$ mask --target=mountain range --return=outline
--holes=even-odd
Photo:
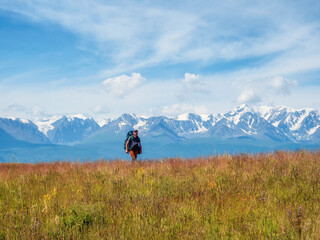
[[[123,150],[123,142],[126,132],[132,129],[138,129],[144,146],[144,158],[150,158],[169,157],[174,156],[189,157],[221,153],[258,152],[273,151],[279,149],[300,149],[304,148],[317,149],[320,145],[320,116],[318,111],[311,109],[302,109],[298,110],[282,106],[270,107],[265,106],[257,107],[242,105],[224,114],[199,115],[192,113],[182,114],[175,117],[160,116],[152,117],[142,117],[127,113],[115,119],[107,119],[98,121],[80,114],[43,119],[34,122],[26,119],[12,118],[0,118],[0,161],[9,161],[13,158],[17,161],[27,162],[31,161],[72,160],[76,159],[119,158],[126,157]]]

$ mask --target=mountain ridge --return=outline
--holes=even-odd
[[[17,161],[21,162],[86,160],[95,159],[124,159],[128,158],[123,149],[124,138],[128,130],[138,129],[143,145],[143,154],[138,157],[144,159],[149,159],[171,157],[197,157],[228,153],[230,154],[271,152],[277,150],[298,150],[303,149],[318,150],[320,146],[320,119],[318,111],[310,109],[302,109],[296,110],[284,107],[254,107],[247,105],[241,105],[223,114],[217,114],[201,115],[193,113],[181,114],[175,117],[161,116],[155,116],[147,117],[126,113],[116,118],[103,121],[81,115],[77,115],[48,118],[36,121],[37,125],[30,120],[22,119],[0,118],[0,161]]]
[[[283,106],[274,106],[276,107],[264,106],[256,107],[244,104],[222,114],[217,114],[201,115],[193,113],[185,113],[174,117],[162,116],[141,117],[131,113],[126,113],[114,119],[98,120],[80,114],[49,118],[35,122],[26,119],[0,118],[0,127],[9,134],[19,140],[41,144],[75,144],[80,143],[89,137],[105,132],[109,134],[122,134],[131,129],[136,129],[140,131],[142,136],[152,135],[153,129],[167,137],[179,141],[186,138],[203,137],[207,137],[214,136],[222,139],[244,137],[249,137],[263,138],[286,143],[290,142],[299,143],[320,142],[320,116],[318,111],[310,108],[300,109],[295,109]],[[22,136],[25,130],[26,135]],[[12,126],[13,122],[17,125]]]

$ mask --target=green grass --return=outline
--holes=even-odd
[[[320,239],[320,153],[304,152],[291,153],[279,152],[274,154],[260,155],[241,155],[233,156],[227,155],[194,159],[169,159],[162,161],[149,161],[132,164],[125,161],[82,163],[8,164],[0,164],[0,239],[185,239]]]

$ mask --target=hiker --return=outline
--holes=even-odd
[[[137,157],[137,154],[141,154],[142,152],[142,147],[140,139],[138,136],[138,130],[134,130],[131,137],[129,137],[126,143],[126,152],[127,154],[130,150],[130,155],[132,159],[132,163],[134,163]]]

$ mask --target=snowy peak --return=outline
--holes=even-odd
[[[19,122],[25,124],[32,124],[32,121],[31,121],[27,119],[21,118],[7,117],[2,119],[5,119],[10,120],[14,122]]]
[[[134,114],[130,114],[126,113],[122,115],[115,121],[119,122],[120,125],[126,125],[124,124],[128,125],[136,123],[138,121],[138,117]]]
[[[116,133],[133,129],[138,129],[144,134],[148,134],[158,125],[169,130],[182,137],[189,137],[214,135],[221,138],[228,138],[246,136],[252,136],[262,138],[266,138],[278,141],[290,142],[298,142],[305,139],[314,141],[315,138],[311,138],[310,135],[315,134],[319,132],[319,114],[313,110],[309,109],[296,110],[282,106],[272,107],[254,107],[244,104],[222,115],[199,115],[192,113],[181,114],[173,118],[163,116],[146,118],[147,117],[139,117],[134,114],[124,114],[117,119],[108,123],[104,127]],[[296,129],[300,129],[300,132],[296,132]],[[302,137],[307,134],[310,137]]]
[[[240,106],[225,114],[224,114],[223,118],[224,117],[229,121],[236,125],[245,117],[247,118],[249,117],[253,118],[258,116],[255,115],[257,115],[255,109],[252,107],[246,104],[244,104]]]
[[[60,144],[67,143],[73,143],[82,141],[86,137],[93,133],[100,128],[96,121],[92,118],[88,118],[82,115],[72,115],[70,116],[64,116],[49,125],[53,127],[47,131],[47,135],[50,140],[54,143]]]
[[[54,117],[46,118],[38,119],[35,123],[38,127],[39,131],[45,134],[46,136],[48,131],[54,129],[53,123],[60,119],[60,117],[56,116],[52,116]]]
[[[106,125],[112,121],[112,119],[111,118],[108,118],[104,119],[96,120],[97,124],[101,127],[104,127],[102,126]]]
[[[93,119],[88,117],[87,117],[82,114],[76,114],[72,115],[67,115],[63,117],[66,117],[68,121],[74,121],[76,119],[84,120],[89,119]]]
[[[113,126],[118,128],[118,131],[123,129],[125,128],[132,127],[138,123],[138,117],[134,114],[130,114],[126,113],[122,115],[117,119],[115,120],[113,125],[115,125],[117,126]]]
[[[0,128],[2,129],[16,139],[31,143],[42,144],[49,144],[50,142],[48,138],[41,132],[38,130],[38,126],[36,125],[31,121],[26,119],[12,118],[0,118]]]
[[[135,125],[144,118],[138,117],[134,114],[130,114],[126,113],[113,120],[108,121],[108,122],[101,127],[102,131],[106,131],[113,133],[125,132],[133,129],[133,125],[134,127]]]
[[[247,104],[243,104],[233,109],[233,112],[239,112],[237,113],[246,112],[256,112],[256,110],[251,106]]]
[[[185,113],[187,114],[183,114],[176,116],[178,117],[175,117],[176,120],[181,121],[202,121],[202,117],[199,115],[192,113]]]
[[[289,142],[291,140],[281,131],[280,131],[270,123],[260,116],[254,108],[248,105],[242,105],[223,115],[221,119],[216,122],[209,130],[209,134],[212,136],[216,136],[220,138],[234,138],[251,136],[256,137],[262,139],[269,139],[269,140]]]
[[[280,129],[284,132],[290,137],[296,141],[305,141],[312,140],[315,138],[311,135],[315,134],[320,125],[320,117],[319,112],[315,110],[310,108],[302,109],[294,110],[296,109],[289,108],[282,106],[277,106],[275,107],[260,107],[259,109],[260,115],[264,118],[274,126]]]
[[[45,143],[72,144],[80,142],[94,133],[94,135],[104,132],[110,134],[121,134],[133,129],[138,129],[141,135],[154,136],[164,136],[168,137],[172,140],[179,140],[187,138],[204,137],[213,136],[221,139],[226,138],[251,137],[261,139],[270,139],[279,142],[313,143],[320,142],[320,119],[319,112],[312,109],[299,109],[297,110],[283,106],[278,106],[272,107],[266,106],[254,107],[244,104],[224,114],[212,115],[200,115],[192,113],[181,114],[175,117],[158,116],[152,117],[141,117],[134,114],[126,113],[115,119],[107,119],[96,121],[92,118],[87,117],[81,114],[69,115],[61,117],[53,117],[36,121],[36,125],[31,121],[26,119],[6,118],[0,118],[0,128],[5,131],[16,139],[36,143]]]
[[[54,129],[59,123],[64,122],[73,122],[77,121],[81,122],[90,121],[94,121],[93,118],[84,116],[85,115],[79,114],[76,114],[72,115],[58,116],[54,116],[47,118],[37,119],[35,122],[39,129],[39,131],[43,132],[46,136],[49,130],[50,131]]]
[[[189,120],[189,115],[191,114],[185,113],[187,114],[182,114],[177,116],[175,119],[179,121],[185,121]]]
[[[147,122],[144,118],[139,118],[137,123],[133,126],[133,129],[136,129],[140,131],[144,129],[145,129]]]

